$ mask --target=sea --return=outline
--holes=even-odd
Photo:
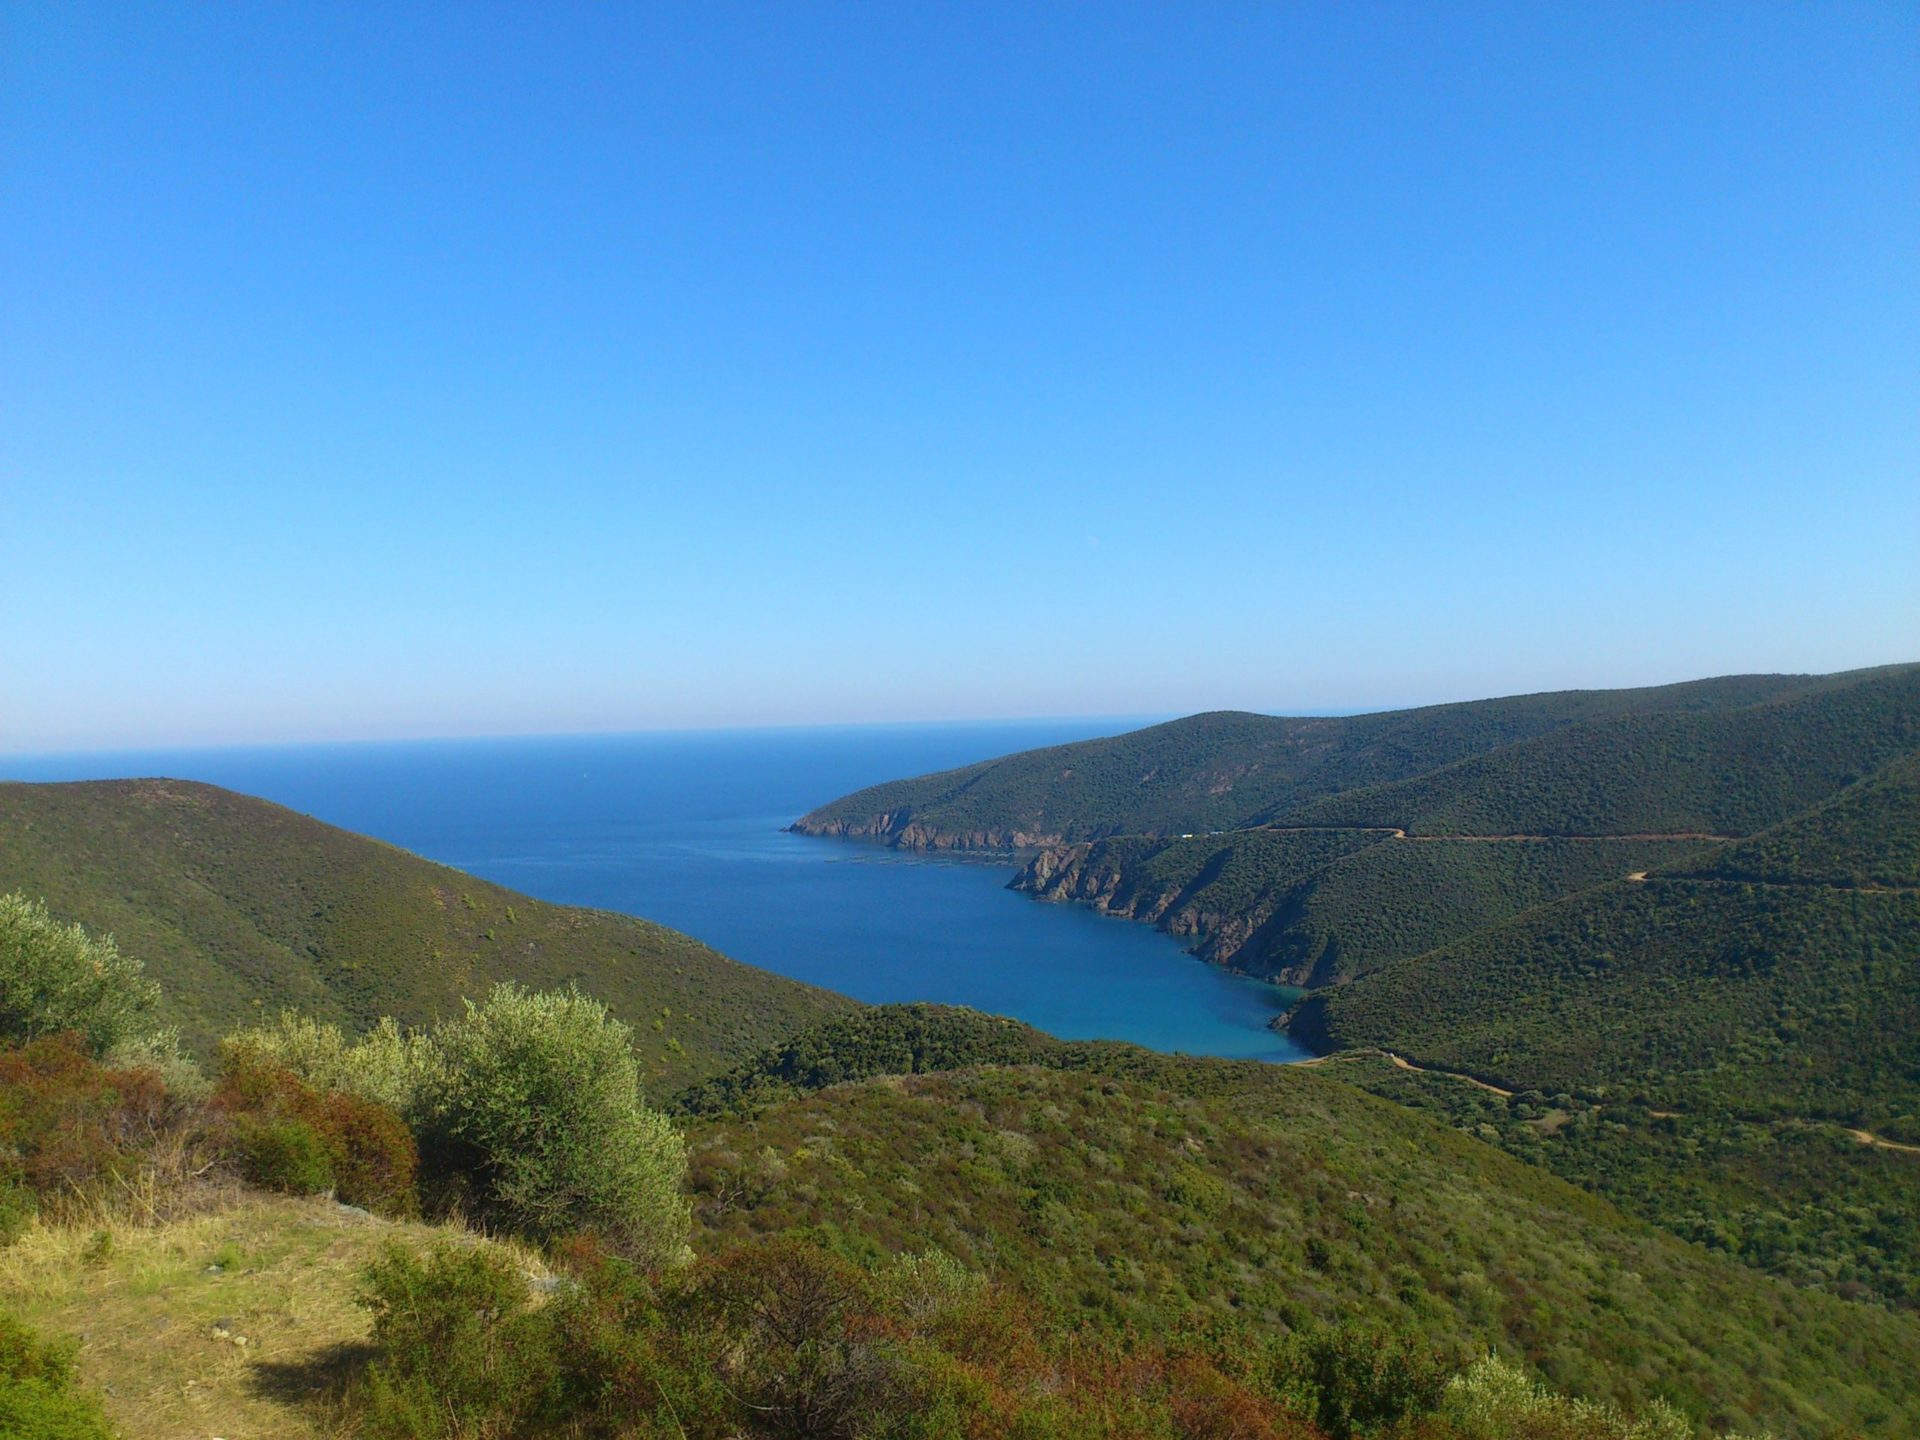
[[[259,796],[546,900],[627,912],[685,931],[740,960],[872,1002],[938,1001],[1016,1017],[1062,1038],[1126,1040],[1163,1051],[1286,1062],[1307,1054],[1269,1026],[1295,992],[1224,973],[1186,954],[1180,942],[1144,924],[1107,917],[1075,905],[1041,903],[1006,888],[1018,867],[1012,858],[906,854],[868,842],[797,836],[783,829],[805,811],[870,783],[940,770],[1023,749],[1120,732],[1138,722],[1081,720],[801,728],[212,748],[0,758],[0,778],[39,781],[155,776],[200,780]]]

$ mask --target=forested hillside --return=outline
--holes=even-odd
[[[1894,761],[1812,809],[1741,842],[1666,868],[1663,874],[1781,884],[1824,884],[1862,888],[1920,888],[1920,749]]]
[[[1409,1068],[1374,1052],[1349,1052],[1313,1066],[1374,1093],[1444,1118],[1466,1133],[1549,1170],[1692,1242],[1798,1284],[1910,1311],[1920,1310],[1920,1154],[1862,1141],[1842,1126],[1792,1119],[1754,1119],[1718,1112],[1667,1113],[1631,1099],[1596,1099],[1532,1089],[1502,1093],[1452,1075]]]
[[[1795,1118],[1747,1118],[1711,1108],[1680,1115],[1650,1107],[1645,1098],[1600,1086],[1583,1097],[1535,1088],[1503,1093],[1450,1076],[1391,1064],[1376,1052],[1359,1051],[1304,1068],[1429,1112],[1528,1163],[1540,1165],[1679,1236],[1796,1284],[1909,1310],[1920,1307],[1920,1154],[1862,1143],[1842,1127]],[[819,1090],[891,1075],[915,1075],[987,1065],[1022,1065],[1092,1074],[1242,1107],[1282,1105],[1295,1082],[1269,1066],[1171,1056],[1111,1042],[1065,1042],[1003,1018],[943,1006],[889,1004],[820,1024],[673,1098],[674,1110],[692,1116],[747,1118]]]
[[[1591,1094],[1637,1089],[1662,1108],[1737,1116],[1823,1119],[1920,1140],[1920,891],[1912,884],[1920,839],[1920,757],[1908,753],[1803,812],[1754,836],[1531,911],[1308,998],[1290,1018],[1294,1034],[1322,1048],[1378,1046],[1515,1087]]]
[[[1920,894],[1831,883],[1853,847],[1902,817],[1897,765],[1806,818],[1745,843],[1820,870],[1816,883],[1752,883],[1662,870],[1694,842],[1421,840],[1379,832],[1278,832],[1136,843],[1164,884],[1202,855],[1193,894],[1258,904],[1264,874],[1297,866],[1298,926],[1394,945],[1629,862],[1652,874],[1602,882],[1312,997],[1298,1023],[1387,1029],[1456,1070],[1535,1076],[1514,1096],[1351,1057],[1315,1067],[1199,1060],[1102,1042],[1062,1042],[1017,1022],[939,1006],[860,1007],[747,970],[657,926],[537,903],[243,796],[173,783],[2,788],[11,883],[115,916],[168,988],[159,1013],[221,1030],[297,986],[313,1013],[229,1036],[210,1079],[154,1041],[128,1058],[105,1032],[90,1052],[46,1008],[79,992],[34,970],[107,954],[76,932],[0,964],[0,1015],[23,1030],[0,1038],[0,1221],[32,1242],[0,1267],[0,1301],[67,1332],[115,1315],[113,1345],[88,1344],[114,1415],[143,1415],[154,1367],[235,1330],[231,1294],[289,1355],[198,1382],[287,1419],[286,1433],[545,1435],[657,1417],[656,1433],[743,1434],[824,1434],[1370,1437],[1531,1435],[1521,1415],[1558,1403],[1555,1435],[1619,1437],[1766,1428],[1778,1436],[1904,1436],[1920,1424],[1913,1155],[1861,1147],[1820,1118],[1909,1134],[1920,1010],[1910,949]],[[516,1254],[406,1226],[400,1250],[329,1235],[324,1212],[262,1209],[259,1186],[453,1223],[466,1213],[542,1249]],[[331,1350],[229,1239],[207,1264],[169,1217],[205,1214],[323,1302]],[[498,988],[473,1012],[455,1004],[494,963],[541,986],[577,982],[638,1021],[631,1032],[586,997]],[[1489,1350],[1505,1358],[1501,1430],[1473,1429],[1469,1379]],[[204,1317],[189,1338],[154,1320],[145,1285],[158,1273]],[[389,996],[443,1020],[427,1032],[369,1026]],[[346,1324],[355,1292],[375,1308],[371,1336]],[[44,913],[20,906],[22,933],[50,933]],[[130,1024],[135,1014],[103,991],[93,1003]],[[1454,910],[1419,908],[1457,882]]]
[[[1896,886],[1920,864],[1914,821],[1920,735],[1920,666],[1904,665],[1823,677],[1738,677],[1642,691],[1572,692],[1325,721],[1211,714],[1108,740],[1021,754],[942,776],[874,788],[815,811],[795,827],[813,833],[865,835],[903,846],[1038,845],[1013,885],[1042,899],[1077,901],[1190,938],[1200,957],[1255,975],[1310,987],[1343,982],[1425,953],[1594,887],[1690,860],[1699,876],[1759,879],[1816,866],[1854,886]],[[1702,855],[1727,839],[1780,826],[1813,811],[1769,843],[1714,860]],[[1300,1033],[1312,1034],[1318,1010],[1308,1011]],[[1848,789],[1885,770],[1873,788]]]
[[[1920,1142],[1920,894],[1864,893],[1822,886],[1754,886],[1685,879],[1621,882],[1525,913],[1511,921],[1308,998],[1292,1015],[1292,1033],[1321,1049],[1377,1046],[1513,1087],[1582,1093],[1641,1091],[1659,1108],[1829,1119]]]
[[[1711,714],[1636,712],[1583,724],[1463,761],[1415,779],[1335,796],[1294,807],[1278,817],[1282,823],[1330,826],[1395,826],[1420,835],[1548,835],[1703,834],[1744,836],[1780,822],[1920,746],[1920,667],[1899,667],[1838,687]]]
[[[722,1068],[772,1040],[853,1005],[846,999],[736,962],[683,934],[625,915],[547,904],[258,799],[195,783],[154,780],[47,785],[0,783],[0,891],[44,899],[56,916],[114,936],[164,985],[169,1020],[201,1049],[226,1029],[289,1006],[359,1029],[385,1014],[413,1024],[448,1015],[502,978],[545,987],[578,983],[635,1025],[650,1071],[678,1084]]]
[[[991,843],[993,806],[1092,796],[1103,808],[1073,816],[1086,839],[1039,849],[1013,883],[1038,898],[1074,901],[1187,936],[1202,959],[1313,989],[1288,1018],[1293,1036],[1338,1058],[1329,1067],[1752,1268],[1849,1299],[1910,1310],[1920,1299],[1920,961],[1920,667],[1907,665],[1746,690],[1711,683],[1680,706],[1672,692],[1643,692],[1415,770],[1438,749],[1402,753],[1410,772],[1377,784],[1332,740],[1313,773],[1324,788],[1245,813],[1232,808],[1263,782],[1244,773],[1184,771],[1206,800],[1147,814],[1159,778],[1082,789],[1056,756],[1017,756],[977,771],[969,787],[918,811],[909,781],[880,836],[898,844]],[[1117,1054],[1060,1046],[1033,1052],[1028,1063],[1106,1071]],[[739,1072],[716,1082],[722,1093],[785,1093]],[[1457,707],[1430,720],[1433,734],[1469,718]],[[960,814],[975,830],[955,837],[941,828]]]
[[[1046,845],[1128,834],[1173,834],[1248,827],[1299,810],[1317,798],[1418,777],[1447,765],[1579,725],[1626,715],[1709,715],[1906,676],[1909,686],[1920,670],[1910,666],[1823,676],[1737,676],[1635,690],[1558,692],[1346,717],[1281,718],[1233,712],[1204,714],[1116,737],[1026,752],[935,775],[877,785],[815,809],[794,824],[801,833],[866,836],[909,847],[1001,848]]]

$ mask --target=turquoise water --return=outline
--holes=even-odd
[[[932,999],[1014,1016],[1064,1038],[1116,1038],[1189,1053],[1289,1061],[1304,1053],[1266,1025],[1282,1006],[1282,991],[1205,967],[1151,927],[1103,917],[1076,906],[1040,904],[1007,889],[1010,863],[907,856],[863,843],[791,836],[780,828],[808,809],[862,785],[1129,727],[1080,721],[331,745],[22,758],[0,761],[0,776],[31,780],[153,775],[200,779],[264,797],[542,898],[636,913],[693,934],[737,958],[873,1002]]]

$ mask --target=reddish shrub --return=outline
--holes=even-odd
[[[43,1197],[83,1193],[102,1178],[124,1171],[167,1125],[168,1107],[164,1085],[151,1070],[113,1070],[91,1059],[76,1035],[41,1037],[20,1048],[0,1052],[0,1151],[12,1156],[10,1168],[23,1184]]]
[[[1321,1433],[1304,1421],[1281,1411],[1278,1406],[1225,1375],[1208,1362],[1197,1358],[1183,1358],[1168,1365],[1166,1375],[1171,1412],[1178,1434],[1185,1440],[1310,1440]]]
[[[388,1106],[345,1092],[321,1092],[255,1053],[242,1050],[228,1057],[213,1109],[228,1118],[234,1149],[255,1182],[300,1193],[323,1187],[328,1177],[339,1200],[392,1214],[417,1214],[418,1151],[405,1122]],[[286,1164],[287,1144],[263,1144],[263,1136],[281,1142],[304,1129],[316,1138],[326,1161],[324,1168],[303,1157],[300,1164]]]

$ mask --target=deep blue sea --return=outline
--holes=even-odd
[[[254,747],[0,759],[0,778],[50,780],[162,775],[202,780],[266,798],[547,900],[625,911],[683,930],[742,960],[874,1002],[931,999],[1014,1016],[1064,1038],[1118,1038],[1169,1051],[1283,1061],[1305,1053],[1266,1026],[1283,1004],[1279,989],[1216,972],[1146,925],[1100,916],[1081,907],[1038,903],[1005,888],[1014,871],[1008,863],[908,856],[865,843],[790,836],[781,828],[808,809],[867,784],[963,764],[1007,752],[1132,728],[1082,720]]]

